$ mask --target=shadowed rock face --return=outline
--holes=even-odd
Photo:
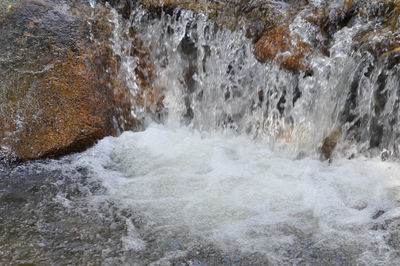
[[[108,21],[110,15],[106,9],[99,6],[94,11],[86,1],[21,1],[9,6],[0,13],[0,91],[0,156],[11,158],[21,161],[46,157],[52,157],[82,151],[93,144],[97,140],[109,135],[115,135],[120,129],[129,128],[135,123],[130,116],[130,101],[127,88],[116,79],[118,68],[118,58],[112,54],[110,38],[113,28],[112,24]]]

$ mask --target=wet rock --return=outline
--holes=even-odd
[[[234,30],[243,30],[248,38],[256,42],[255,55],[262,63],[273,59],[286,69],[296,73],[302,70],[308,71],[304,64],[304,57],[315,51],[323,55],[329,56],[329,50],[334,34],[344,27],[352,27],[355,23],[376,21],[360,32],[358,44],[356,50],[361,47],[379,56],[387,52],[395,51],[398,46],[397,34],[393,34],[398,27],[399,21],[400,4],[394,0],[378,0],[368,1],[364,0],[322,1],[230,1],[224,0],[218,1],[166,0],[141,0],[140,3],[145,7],[159,13],[163,10],[171,13],[176,9],[186,9],[205,14],[211,19],[215,21],[217,26]],[[300,18],[313,26],[318,35],[315,40],[300,40],[299,36],[290,32],[289,27],[295,18]],[[383,27],[373,26],[382,24]]]
[[[294,72],[298,72],[304,69],[305,65],[303,59],[310,53],[310,49],[307,44],[301,41],[298,36],[292,36],[287,28],[276,27],[262,36],[261,38],[255,45],[254,53],[256,57],[260,62],[264,63],[270,60],[273,60],[279,63],[286,69]]]
[[[150,111],[155,111],[154,108],[162,108],[164,98],[163,89],[154,87],[153,84],[155,76],[155,67],[152,63],[150,57],[150,50],[140,39],[136,37],[136,33],[133,28],[130,28],[129,33],[129,37],[132,41],[131,40],[132,46],[130,52],[130,56],[134,57],[138,59],[137,65],[135,69],[135,73],[137,77],[137,82],[141,89],[135,97],[134,101],[137,106],[143,107]]]
[[[215,21],[217,27],[232,30],[243,30],[246,37],[252,40],[256,44],[255,51],[255,55],[260,62],[266,62],[270,60],[274,60],[280,64],[286,69],[294,72],[298,72],[304,69],[303,58],[310,53],[310,47],[300,40],[299,36],[291,35],[288,26],[283,27],[279,25],[289,25],[297,13],[307,4],[306,1],[298,1],[294,4],[281,1],[208,1],[174,0],[165,1],[149,0],[142,0],[142,5],[154,13],[161,13],[160,9],[163,11],[172,13],[176,9],[185,9],[190,10],[207,15],[211,20]]]
[[[125,0],[99,0],[100,3],[105,4],[107,3],[108,4],[117,10],[125,19],[129,19],[131,12],[135,7],[135,1]]]
[[[370,24],[364,30],[360,31],[356,38],[357,42],[355,42],[354,49],[369,53],[373,55],[377,61],[384,61],[394,53],[397,53],[400,42],[399,34],[400,24],[399,18],[400,14],[400,2],[392,0],[386,1],[380,0],[370,1],[370,2],[359,9],[359,18],[365,22],[375,22]]]
[[[399,25],[400,5],[399,1],[386,1],[376,0],[370,2],[362,7],[359,12],[359,19],[365,24],[356,36],[353,45],[354,50],[363,55],[364,58],[368,58],[370,66],[364,75],[370,79],[374,79],[373,88],[373,104],[372,108],[373,112],[373,116],[369,122],[361,120],[355,124],[355,128],[361,133],[357,133],[357,139],[361,139],[363,129],[368,128],[370,134],[361,141],[367,141],[369,149],[376,149],[378,156],[380,151],[381,159],[386,160],[393,156],[396,157],[399,155],[396,141],[391,141],[397,138],[398,133],[394,127],[399,121],[396,112],[398,109],[398,101],[393,101],[398,95],[390,80],[398,75],[397,67],[400,61],[400,29]],[[355,88],[353,95],[358,94],[358,84]],[[388,113],[388,108],[393,109]],[[394,107],[389,107],[389,104]]]
[[[13,8],[7,12],[0,13],[0,33],[2,37],[0,41],[0,66],[2,79],[0,85],[0,156],[22,161],[40,158],[57,156],[82,151],[94,144],[97,140],[109,135],[116,135],[120,129],[132,126],[136,122],[130,116],[130,106],[126,86],[116,78],[119,65],[118,59],[112,52],[110,38],[113,28],[109,21],[109,11],[98,4],[95,13],[86,2],[78,1],[25,1],[17,8]]]
[[[378,210],[372,217],[372,219],[375,219],[373,220],[377,219],[385,213],[386,212],[382,210]]]
[[[340,139],[341,135],[341,129],[339,129],[337,130],[332,132],[329,136],[324,139],[321,149],[321,153],[325,159],[330,159],[335,148]]]
[[[351,27],[353,24],[357,15],[359,6],[361,1],[355,0],[345,0],[340,4],[333,2],[328,2],[326,7],[316,12],[320,14],[320,20],[318,24],[324,32],[328,35],[328,40],[339,30],[346,26]]]
[[[304,5],[303,1],[297,3],[296,8],[290,8],[293,6],[281,1],[250,1],[242,0],[234,1],[224,0],[218,1],[208,0],[204,1],[182,0],[141,0],[143,6],[153,11],[162,9],[167,12],[176,9],[183,9],[190,10],[207,15],[211,19],[215,21],[218,27],[227,28],[231,30],[243,30],[249,38],[257,40],[263,31],[276,25],[283,21],[287,21],[299,7]]]

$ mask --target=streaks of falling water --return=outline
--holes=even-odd
[[[149,59],[156,69],[152,87],[165,96],[164,101],[165,109],[161,111],[155,107],[151,108],[152,119],[166,123],[185,124],[202,131],[213,130],[233,130],[239,134],[244,133],[266,137],[273,149],[295,157],[301,155],[316,156],[324,138],[334,131],[340,129],[343,134],[339,151],[343,154],[360,151],[386,149],[393,155],[398,154],[400,134],[399,111],[398,66],[388,69],[385,64],[375,66],[372,75],[369,69],[374,63],[372,55],[355,51],[353,38],[368,25],[359,23],[351,27],[345,27],[334,34],[328,57],[314,53],[309,60],[311,76],[304,73],[296,75],[281,69],[275,63],[261,64],[253,57],[253,45],[241,30],[232,31],[218,27],[204,15],[177,9],[156,15],[137,7],[132,13],[130,21],[120,20],[115,13],[116,29],[114,39],[115,51],[122,59],[122,77],[127,80],[134,97],[139,92],[138,77],[134,73],[139,64],[139,58],[129,56],[129,52],[133,45],[132,40],[126,37],[132,29],[136,35],[151,52]],[[300,32],[305,42],[316,41],[322,38],[317,30],[309,23],[302,18],[300,13],[289,27],[292,32]],[[139,118],[149,117],[149,109],[136,105],[134,115]]]

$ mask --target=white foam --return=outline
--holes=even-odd
[[[380,210],[391,213],[400,206],[400,164],[362,158],[351,160],[339,159],[330,164],[311,159],[291,160],[280,157],[270,151],[266,142],[253,140],[245,136],[235,136],[219,133],[202,134],[183,128],[172,129],[152,124],[145,132],[126,132],[117,138],[107,138],[79,158],[80,163],[93,166],[93,170],[108,189],[110,198],[122,205],[131,208],[144,217],[147,223],[146,230],[160,238],[180,238],[189,245],[196,245],[197,241],[204,241],[228,250],[253,251],[274,255],[277,248],[292,245],[297,238],[307,237],[322,245],[331,247],[350,246],[362,254],[360,261],[372,263],[377,258],[376,249],[388,248],[383,240],[382,232],[370,229],[376,221],[372,217]]]

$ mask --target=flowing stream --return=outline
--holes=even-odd
[[[124,19],[114,10],[110,19],[115,25],[113,41],[114,51],[121,59],[121,78],[130,85],[134,115],[144,129],[139,132],[127,131],[116,137],[107,137],[86,152],[54,160],[31,163],[1,175],[17,176],[27,172],[35,178],[44,175],[53,185],[35,184],[54,196],[50,204],[43,204],[44,194],[36,201],[33,216],[46,217],[52,213],[65,224],[43,218],[35,224],[42,235],[56,230],[60,235],[39,238],[25,227],[20,228],[32,239],[31,254],[18,256],[11,252],[0,254],[12,260],[29,262],[29,256],[43,256],[43,262],[72,263],[181,265],[400,265],[400,165],[398,161],[400,134],[399,82],[398,67],[390,69],[377,65],[370,72],[373,58],[353,50],[355,36],[367,26],[361,23],[337,31],[333,37],[328,57],[313,53],[308,61],[312,75],[290,73],[273,63],[260,64],[253,55],[254,45],[243,31],[220,28],[205,15],[179,9],[153,13],[135,6],[129,20]],[[140,93],[140,78],[137,71],[146,72],[146,67],[132,53],[132,48],[144,53],[154,69],[152,80],[156,101],[144,93],[144,103],[138,104],[136,100]],[[299,15],[290,26],[291,32],[300,32],[306,42],[317,41],[321,34]],[[321,145],[327,136],[338,129],[342,132],[331,160],[321,160]],[[377,90],[385,94],[385,104],[376,116]],[[11,234],[7,234],[14,250],[23,249]],[[383,71],[388,81],[382,86],[378,80]],[[12,221],[2,217],[6,229],[12,228]],[[163,98],[163,108],[155,103]],[[132,38],[141,39],[140,47]],[[27,219],[22,211],[21,219]]]

